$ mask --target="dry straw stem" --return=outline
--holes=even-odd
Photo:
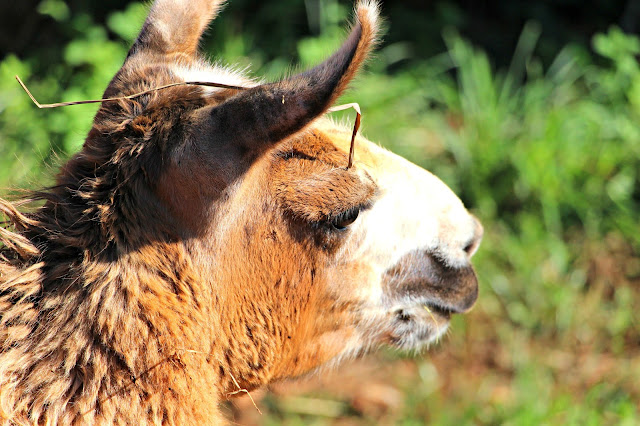
[[[130,95],[119,97],[91,100],[86,100],[48,104],[40,104],[31,93],[21,79],[16,75],[15,77],[19,83],[37,107],[41,109],[50,108],[54,108],[66,106],[86,104],[99,103],[114,101],[132,99],[153,92],[173,87],[186,85],[203,86],[240,90],[246,90],[246,87],[230,85],[220,83],[191,81],[185,82],[180,82],[168,84]]]
[[[360,126],[361,118],[361,112],[360,107],[358,103],[350,103],[347,104],[336,106],[328,109],[328,112],[332,112],[344,110],[349,108],[353,108],[356,112],[356,119],[355,121],[351,139],[349,155],[347,169],[351,168],[353,163],[354,152],[355,138]]]
[[[250,399],[256,409],[261,416],[263,414],[262,413],[255,402],[249,391],[243,388],[241,388],[239,384],[233,375],[229,372],[229,374],[232,379],[234,383],[238,388],[238,390],[236,391],[231,392],[227,393],[227,397],[235,395],[242,392],[246,393]]]
[[[423,305],[423,308],[428,312],[436,327],[438,334],[440,331],[440,326],[438,322],[433,314],[431,310],[427,305]]]
[[[132,99],[150,93],[173,87],[188,85],[213,87],[237,90],[245,90],[249,87],[230,85],[220,83],[192,81],[172,83],[147,90],[130,95],[125,96],[101,99],[76,101],[47,104],[42,104],[38,102],[17,74],[15,78],[36,106],[40,109],[54,108],[67,106],[98,103]],[[353,129],[348,160],[347,169],[351,168],[353,164],[355,138],[360,126],[361,116],[361,111],[358,103],[350,103],[329,108],[326,112],[333,112],[353,108],[356,112],[356,118]],[[282,101],[284,102],[284,96]]]
[[[244,391],[248,396],[256,409],[261,416],[263,414],[257,405],[255,401],[249,391],[243,388],[241,388],[239,384],[233,375],[229,371],[229,374],[232,379],[238,390],[231,392],[227,393],[227,397],[235,395]],[[179,348],[176,348],[176,350],[195,354],[205,354],[204,352],[195,350]]]

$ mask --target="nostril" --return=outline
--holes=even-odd
[[[483,236],[484,231],[482,225],[475,216],[471,216],[474,222],[474,234],[470,241],[466,244],[463,250],[466,252],[469,257],[473,256],[477,250],[479,246]]]
[[[474,241],[471,241],[465,246],[463,250],[470,256],[475,252],[476,245]]]
[[[408,322],[411,320],[411,316],[406,313],[405,312],[405,311],[401,309],[397,311],[396,312],[396,316],[399,321],[404,322]]]
[[[463,249],[470,259],[476,252],[480,244],[481,238],[476,238],[474,235],[474,237]]]

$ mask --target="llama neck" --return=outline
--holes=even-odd
[[[33,421],[62,416],[71,421],[81,419],[89,423],[133,420],[162,421],[185,424],[198,419],[203,423],[214,422],[217,417],[217,372],[209,367],[207,354],[211,353],[209,293],[193,286],[201,281],[194,278],[188,257],[175,245],[125,254],[115,262],[85,261],[66,270],[66,274],[43,261],[16,274],[16,279],[30,280],[28,285],[9,287],[12,294],[2,293],[1,300],[19,300],[1,312],[3,321],[9,320],[21,329],[4,326],[0,341],[0,388],[13,387],[12,401],[0,401],[16,417]],[[50,280],[49,272],[66,279]],[[33,298],[25,297],[35,289],[40,289]]]

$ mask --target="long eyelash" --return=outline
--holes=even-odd
[[[341,222],[350,218],[354,215],[358,214],[362,211],[361,210],[360,206],[356,206],[348,209],[333,216],[329,219],[332,223],[337,223]]]

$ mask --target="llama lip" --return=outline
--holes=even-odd
[[[391,311],[392,315],[391,328],[390,332],[387,337],[389,338],[388,343],[398,348],[411,350],[418,349],[435,341],[444,334],[448,327],[450,316],[452,311],[430,303],[417,303],[413,302],[396,308]]]
[[[403,322],[409,322],[413,320],[423,319],[435,323],[444,322],[448,322],[455,311],[434,303],[428,302],[423,302],[417,304],[413,303],[407,306],[398,308],[394,310],[395,315],[397,320]]]
[[[434,314],[444,318],[447,320],[449,320],[451,316],[454,311],[445,307],[438,306],[440,305],[425,303],[427,304],[423,304],[423,308],[430,314]]]

